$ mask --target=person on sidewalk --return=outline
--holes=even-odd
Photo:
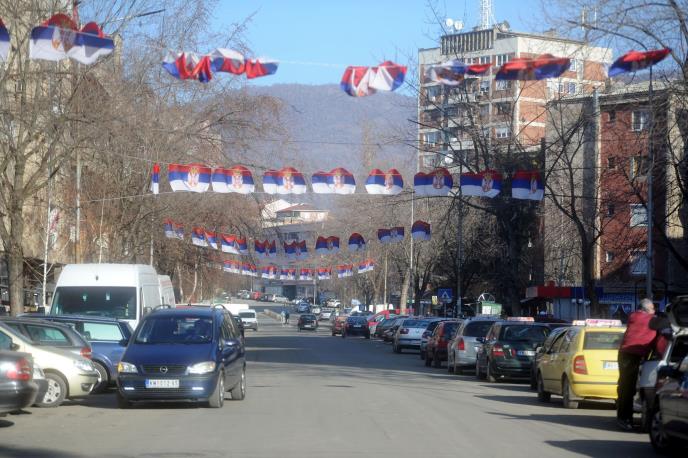
[[[646,359],[652,350],[657,336],[657,331],[650,328],[650,322],[655,315],[655,306],[650,299],[645,298],[640,303],[640,309],[632,313],[629,317],[626,330],[618,354],[619,376],[617,390],[617,423],[621,429],[628,431],[633,430],[633,403],[640,364]]]

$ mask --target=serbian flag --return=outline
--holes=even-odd
[[[381,243],[385,244],[391,242],[391,235],[390,230],[385,228],[380,228],[382,229],[378,229],[377,233],[378,239]]]
[[[372,74],[369,67],[359,66],[348,66],[345,70],[340,83],[340,88],[352,97],[361,97],[371,95],[375,93],[375,90],[369,87]]]
[[[394,91],[403,84],[407,70],[407,67],[396,64],[390,61],[386,61],[375,67],[349,66],[345,70],[340,83],[340,87],[349,95],[355,97],[359,97],[371,95],[378,91]]]
[[[217,239],[217,235],[215,232],[211,232],[205,231],[205,237],[207,244],[207,246],[211,248],[216,249],[218,248]]]
[[[358,233],[353,233],[350,237],[348,243],[348,247],[349,251],[362,251],[366,249],[365,241],[362,235]]]
[[[379,169],[373,169],[370,173],[366,181],[365,187],[367,192],[370,194],[379,195],[398,195],[403,189],[403,179],[400,173],[397,169],[392,168],[385,172]]]
[[[0,61],[6,61],[9,54],[10,46],[10,36],[8,30],[0,18]]]
[[[299,272],[299,280],[304,281],[312,281],[313,279],[313,273],[312,269],[308,268],[301,268]]]
[[[251,267],[250,263],[246,262],[242,262],[244,263],[241,263],[241,275],[250,276],[251,276]]]
[[[519,80],[523,81],[540,80],[550,78],[557,78],[570,68],[570,58],[559,58],[549,54],[544,54],[534,58],[516,58],[502,65],[495,76],[495,80]]]
[[[194,53],[189,53],[183,52],[176,54],[168,54],[165,58],[162,63],[163,68],[171,75],[176,78],[182,80],[197,80],[202,83],[207,83],[212,79],[211,62],[209,56],[199,56]]]
[[[183,240],[185,236],[184,231],[184,227],[182,224],[174,223],[174,229],[176,236],[178,239]]]
[[[268,194],[304,194],[307,190],[306,182],[302,173],[292,167],[285,167],[278,171],[270,170],[266,171],[263,177],[263,189]]]
[[[340,265],[336,266],[338,277],[338,278],[342,278],[351,277],[353,274],[353,264],[347,264],[345,265]]]
[[[261,274],[261,278],[265,279],[269,279],[270,277],[269,272],[270,274],[270,267],[268,266],[264,266],[260,268]]]
[[[343,195],[352,194],[356,192],[356,186],[355,179],[352,173],[343,168],[339,167],[330,171],[328,175],[328,184],[331,193]]]
[[[374,270],[374,261],[373,261],[369,259],[358,264],[358,273],[366,273]]]
[[[427,241],[431,239],[431,227],[429,223],[419,220],[414,222],[412,226],[412,238],[416,240],[422,240]]]
[[[234,50],[222,48],[218,48],[210,55],[211,66],[212,72],[224,72],[236,75],[242,75],[245,71],[245,60],[244,55]]]
[[[202,193],[207,191],[210,186],[211,172],[211,168],[201,164],[190,164],[186,165],[178,164],[169,164],[168,169],[168,180],[173,191],[186,191]]]
[[[234,193],[247,194],[255,191],[255,187],[252,174],[248,168],[238,165],[230,168],[216,168],[212,170],[211,181],[213,191],[219,193]]]
[[[207,242],[205,236],[205,232],[203,228],[198,227],[194,227],[192,231],[191,240],[192,238],[192,244],[196,246],[203,247],[208,247]]]
[[[285,242],[284,242],[283,246],[285,254],[286,257],[290,259],[295,259],[296,257],[296,242],[294,241],[289,243]]]
[[[159,194],[159,180],[160,168],[159,166],[156,162],[153,166],[152,172],[151,183],[151,190],[153,194]]]
[[[331,268],[318,268],[317,270],[317,274],[318,280],[327,280],[331,279]]]
[[[174,224],[172,220],[169,219],[163,220],[164,232],[166,238],[177,238],[174,228]]]
[[[512,178],[512,197],[516,199],[534,200],[539,201],[543,199],[544,195],[544,185],[539,172],[537,171],[516,171]]]
[[[266,256],[266,247],[267,241],[263,242],[258,240],[254,240],[254,248],[256,255],[260,258],[265,258]]]
[[[241,238],[237,237],[236,240],[236,245],[240,255],[248,255],[249,251],[248,250],[248,245],[246,239],[247,238]]]
[[[462,194],[466,196],[474,196],[491,198],[495,197],[501,192],[502,182],[502,175],[494,170],[487,170],[477,173],[471,173],[469,172],[461,174],[460,183]]]
[[[425,73],[426,79],[430,81],[435,82],[449,86],[455,86],[460,84],[464,79],[465,75],[471,75],[475,76],[484,75],[490,68],[492,64],[478,64],[468,65],[459,60],[450,60],[442,63],[428,66]]]
[[[64,14],[56,14],[41,25],[32,29],[29,46],[29,55],[30,59],[57,61],[69,58],[86,65],[94,64],[100,57],[111,54],[114,49],[114,42],[112,38],[105,35],[100,27],[94,22],[89,22],[79,30],[73,19]]]
[[[300,242],[295,243],[294,247],[295,251],[295,255],[296,259],[303,260],[308,258],[308,252],[307,245],[305,240],[301,240]]]
[[[268,257],[273,258],[277,257],[277,252],[276,243],[274,240],[271,242],[266,246],[267,252]]]
[[[611,77],[625,73],[634,72],[648,68],[664,60],[671,52],[671,48],[663,48],[665,49],[653,50],[643,52],[632,50],[620,57],[613,63],[608,72],[608,76]]]
[[[447,168],[438,168],[428,173],[419,172],[414,177],[414,189],[416,194],[420,196],[448,196],[453,186],[453,179]]]
[[[405,231],[404,227],[393,227],[389,229],[390,237],[390,242],[400,242],[404,240],[405,235]]]
[[[316,241],[315,250],[318,254],[331,254],[339,252],[339,238],[335,236],[331,236],[326,238],[322,236],[319,236]]]
[[[275,60],[264,58],[257,58],[255,59],[247,59],[245,63],[245,74],[247,79],[251,79],[275,74],[277,72],[279,63]]]
[[[235,254],[239,254],[239,251],[237,241],[237,237],[234,235],[222,234],[220,235],[221,245],[221,251],[226,253]]]

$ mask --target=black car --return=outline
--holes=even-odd
[[[244,400],[246,389],[246,364],[244,344],[240,332],[232,315],[222,307],[196,307],[180,309],[159,309],[145,316],[132,337],[118,366],[117,395],[120,408],[130,407],[132,401],[182,400],[205,402],[212,408],[223,407],[226,390],[230,392],[233,400]]]
[[[312,314],[302,314],[299,318],[297,325],[298,331],[308,329],[313,331],[317,330],[318,325],[318,321],[316,315]]]
[[[487,378],[491,383],[501,379],[531,379],[531,368],[538,347],[542,346],[546,338],[552,330],[548,325],[524,321],[498,321],[493,324],[484,340],[482,347],[478,351],[476,362],[476,376],[480,379]]]
[[[31,405],[35,402],[38,392],[39,387],[33,380],[33,361],[31,355],[26,353],[17,352],[13,350],[15,347],[10,338],[0,333],[0,366],[0,414],[15,411]]]
[[[346,321],[342,333],[342,339],[348,336],[357,335],[365,337],[366,339],[370,339],[371,334],[369,329],[367,317],[363,316],[349,316]]]

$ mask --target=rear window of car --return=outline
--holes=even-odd
[[[100,341],[119,341],[124,338],[120,326],[115,323],[95,323],[83,322],[83,335],[87,340]]]
[[[403,321],[402,326],[406,327],[415,328],[426,328],[428,321],[423,320],[411,319],[407,319]]]
[[[551,330],[545,326],[519,325],[503,325],[501,329],[499,340],[506,341],[543,342],[549,334]]]
[[[485,337],[487,334],[494,321],[470,321],[465,327],[463,331],[463,336],[468,337]]]
[[[460,323],[454,322],[448,322],[444,324],[444,336],[451,336],[459,325],[460,325]]]
[[[239,315],[242,318],[255,318],[256,316],[255,312],[240,312]]]
[[[303,319],[307,319],[314,320],[316,319],[315,315],[309,314],[303,314],[305,315],[301,315],[302,320]]]
[[[623,332],[586,332],[585,334],[583,348],[585,350],[617,350],[620,346],[623,336]]]

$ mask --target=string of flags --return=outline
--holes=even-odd
[[[390,92],[396,90],[403,84],[407,70],[406,66],[399,65],[390,61],[386,61],[375,67],[355,66],[350,66],[346,68],[342,77],[340,84],[341,89],[349,95],[353,97],[360,97],[372,95],[379,91],[385,91]]]
[[[245,75],[248,80],[264,76],[275,74],[278,68],[278,62],[264,58],[248,59],[241,53],[232,49],[218,48],[209,55],[199,55],[193,52],[169,53],[164,59],[162,63],[163,68],[172,76],[181,80],[195,80],[205,84],[213,79],[213,73],[228,73],[236,75]]]
[[[357,274],[363,274],[374,271],[375,267],[375,261],[371,259],[366,259],[354,265],[353,263],[347,264],[337,265],[333,267],[318,267],[314,268],[306,267],[296,268],[298,267],[269,265],[259,267],[252,263],[233,260],[226,260],[217,263],[218,267],[228,273],[261,278],[270,280],[299,281],[328,280],[333,279],[333,269],[337,278],[346,278],[354,276],[354,266]]]

